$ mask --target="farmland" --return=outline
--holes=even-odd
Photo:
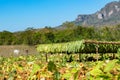
[[[82,80],[82,79],[89,80],[98,80],[102,79],[109,80],[119,80],[120,78],[120,60],[116,59],[112,60],[108,60],[93,62],[76,62],[78,61],[67,62],[66,58],[64,57],[66,56],[65,54],[61,55],[57,54],[55,55],[50,55],[50,56],[48,60],[50,61],[46,63],[44,55],[25,56],[13,57],[6,58],[0,57],[1,62],[0,63],[0,80],[37,80],[43,80],[41,79],[48,80]],[[75,56],[74,54],[73,56],[77,58],[76,54]]]
[[[52,0],[36,0],[0,0],[0,58],[0,80],[120,80],[120,0],[87,0],[86,2],[82,0]]]
[[[106,44],[100,44],[98,49],[95,47],[96,42],[95,40],[94,44],[95,43],[94,45],[88,44],[89,41],[87,41],[87,45],[84,44],[85,41],[83,39],[82,41],[70,42],[66,43],[48,44],[42,44],[37,46],[37,52],[35,48],[36,47],[27,47],[22,48],[17,46],[15,49],[20,49],[24,52],[22,52],[17,56],[12,55],[3,57],[3,54],[0,58],[0,80],[119,80],[120,78],[120,51],[119,47],[120,45],[116,42],[111,45],[112,42],[110,42]],[[23,55],[25,54],[24,50],[27,49],[29,50],[29,55]],[[100,54],[103,52],[104,50],[104,54]],[[10,49],[11,51],[11,47],[9,45]],[[12,49],[13,50],[14,50],[13,46]],[[86,53],[84,52],[89,51]],[[8,48],[7,45],[6,48]],[[10,52],[11,54],[13,53],[11,52]],[[110,52],[112,53],[107,53]]]

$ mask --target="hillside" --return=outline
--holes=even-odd
[[[74,22],[75,24],[79,25],[94,26],[101,26],[105,25],[103,26],[108,25],[115,25],[120,23],[120,1],[116,1],[109,3],[104,6],[106,7],[104,7],[99,11],[96,12],[96,13],[88,15],[80,15],[82,14],[78,15],[78,16]]]

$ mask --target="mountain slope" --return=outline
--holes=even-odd
[[[116,1],[109,3],[103,8],[99,11],[96,12],[96,13],[88,15],[78,15],[77,19],[74,21],[75,24],[80,25],[85,25],[92,26],[90,25],[96,26],[109,25],[113,25],[120,24],[120,1]]]

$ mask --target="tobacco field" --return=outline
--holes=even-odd
[[[0,80],[120,80],[120,50],[119,45],[109,45],[104,45],[104,49],[102,44],[99,45],[100,48],[98,49],[101,51],[105,49],[106,50],[103,55],[103,53],[101,53],[97,54],[92,52],[97,51],[93,49],[96,49],[96,44],[92,45],[90,44],[86,45],[82,43],[84,43],[84,41],[77,41],[79,42],[74,42],[57,44],[50,44],[38,45],[37,49],[39,53],[40,54],[22,55],[21,55],[6,57],[1,56],[0,59]],[[91,50],[90,53],[85,53],[86,50]],[[109,52],[111,49],[112,53],[107,53],[106,54],[107,50]],[[88,48],[93,47],[90,49]],[[114,46],[113,50],[112,48]],[[115,53],[112,52],[117,52]],[[113,56],[114,54],[114,58]]]

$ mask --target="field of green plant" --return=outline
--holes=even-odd
[[[11,57],[8,58],[0,57],[0,80],[120,80],[120,59],[116,59],[112,60],[107,59],[102,61],[86,61],[88,62],[82,61],[84,62],[75,61],[76,58],[77,61],[78,57],[77,54],[73,54],[71,55],[75,58],[72,58],[74,61],[68,62],[69,56],[65,54],[55,54],[49,55],[48,62],[45,61],[44,53],[40,55],[31,55],[27,56]]]
[[[99,44],[101,45],[91,44],[87,44],[89,45],[84,44],[84,41],[75,41],[77,42],[60,43],[62,44],[57,43],[57,44],[43,44],[38,46],[37,49],[39,53],[40,54],[36,54],[26,55],[27,56],[20,55],[16,56],[12,55],[9,57],[0,57],[0,80],[120,80],[120,45],[106,45]],[[100,51],[104,51],[104,54],[102,53],[93,54],[92,52],[98,52]],[[96,48],[97,45],[97,47],[99,46],[101,48]],[[105,53],[107,52],[113,52],[111,53]]]

